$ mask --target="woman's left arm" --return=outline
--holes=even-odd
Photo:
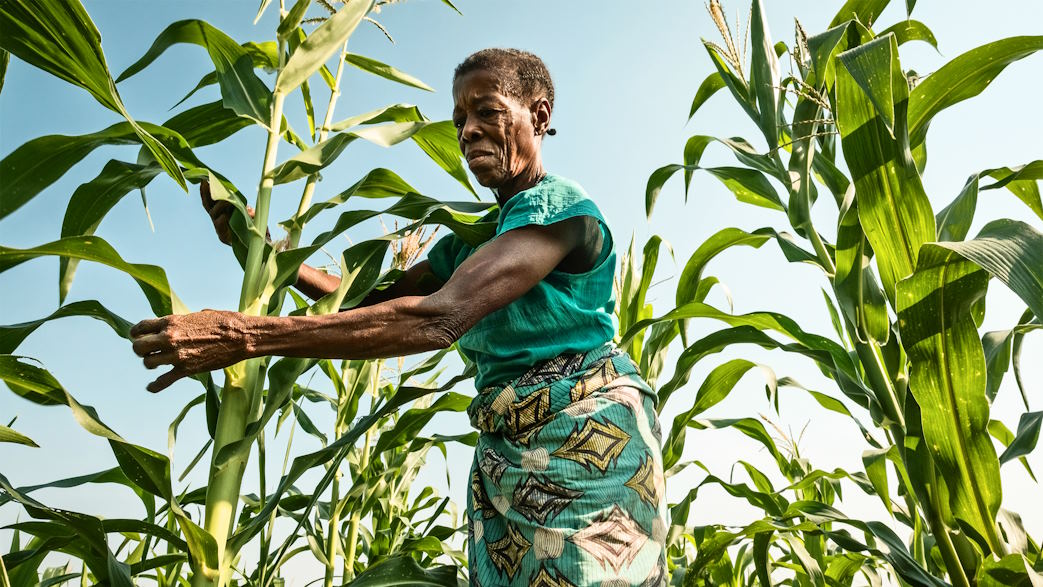
[[[134,352],[144,358],[144,365],[151,369],[168,363],[174,368],[146,386],[149,391],[158,392],[183,377],[232,365],[248,358],[271,355],[298,357],[358,359],[394,357],[449,347],[483,317],[523,296],[584,242],[585,218],[577,217],[546,226],[532,225],[514,229],[497,237],[465,260],[441,289],[427,296],[406,296],[362,308],[322,316],[254,317],[235,312],[207,310],[191,314],[170,316],[141,321],[131,329]]]

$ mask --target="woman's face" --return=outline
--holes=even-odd
[[[453,89],[454,104],[453,121],[456,128],[459,145],[471,171],[482,186],[493,188],[504,187],[517,178],[536,173],[541,169],[540,152],[542,134],[549,122],[549,106],[545,100],[539,100],[531,107],[506,94],[499,79],[491,71],[473,70],[456,79]]]

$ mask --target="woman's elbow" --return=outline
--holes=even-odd
[[[463,320],[450,314],[448,314],[432,320],[423,326],[423,337],[431,346],[432,350],[448,348],[457,342],[467,330]]]

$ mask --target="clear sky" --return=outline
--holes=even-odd
[[[557,96],[552,125],[559,131],[543,147],[547,169],[579,181],[602,208],[621,247],[634,235],[641,244],[653,232],[671,242],[678,264],[665,257],[656,279],[670,279],[702,240],[723,227],[785,226],[780,215],[739,205],[715,179],[697,174],[686,205],[679,177],[666,186],[650,222],[643,216],[644,185],[654,168],[679,161],[689,135],[743,136],[763,150],[759,133],[724,91],[717,94],[685,125],[694,90],[713,69],[699,38],[719,40],[701,1],[670,1],[655,3],[458,0],[461,17],[436,0],[415,0],[386,8],[378,17],[397,42],[392,45],[375,27],[363,25],[352,39],[349,50],[390,63],[435,87],[435,94],[400,86],[349,68],[336,120],[394,102],[416,103],[431,119],[449,118],[451,69],[472,51],[489,46],[519,47],[542,55],[555,79]],[[143,390],[156,373],[146,371],[125,342],[98,322],[79,317],[44,325],[17,352],[38,358],[81,402],[95,406],[104,421],[131,441],[165,452],[168,423],[200,389],[194,382],[181,382],[156,397]],[[981,97],[949,109],[934,120],[928,138],[930,160],[923,183],[936,210],[953,198],[971,172],[1043,159],[1043,118],[1039,114],[1043,56],[1036,55],[1010,66]],[[176,292],[190,309],[236,307],[242,274],[230,252],[217,241],[195,193],[184,194],[166,177],[158,177],[146,191],[155,231],[150,230],[139,196],[130,194],[110,212],[97,231],[130,261],[163,265]],[[277,18],[272,7],[255,27],[256,0],[153,2],[90,0],[84,3],[99,29],[110,68],[115,76],[141,56],[161,30],[178,19],[203,18],[239,41],[272,39]],[[106,469],[115,463],[105,441],[80,430],[66,408],[35,406],[5,391],[0,392],[0,421],[19,416],[15,427],[41,443],[41,449],[0,443],[0,471],[20,486]],[[82,91],[12,58],[0,100],[0,157],[38,135],[92,133],[120,120]],[[759,250],[737,249],[717,259],[707,270],[729,286],[737,312],[772,310],[790,315],[811,332],[832,333],[819,289],[827,284],[813,268],[786,264],[773,244]],[[913,16],[933,28],[941,54],[921,42],[902,46],[902,66],[927,74],[966,50],[1004,36],[1043,33],[1037,0],[1011,0],[986,6],[982,2],[920,0]],[[799,392],[783,390],[780,416],[764,400],[762,378],[753,370],[727,399],[705,417],[766,416],[801,437],[800,451],[816,468],[860,471],[864,445],[854,425],[817,407]],[[332,196],[374,167],[391,167],[422,192],[442,199],[467,200],[470,196],[409,143],[388,150],[357,143],[324,173],[316,198]],[[0,222],[0,244],[25,248],[58,239],[65,207],[76,186],[93,178],[110,157],[134,161],[136,147],[100,148],[26,206]],[[118,87],[130,113],[139,120],[160,123],[173,113],[169,110],[212,66],[203,48],[182,44]],[[41,259],[24,264],[0,276],[0,325],[44,317],[57,307],[57,259]],[[83,262],[68,300],[97,299],[132,322],[150,316],[146,302],[129,276]],[[220,145],[197,149],[197,155],[250,194],[257,183],[264,141],[262,131],[252,127]],[[702,362],[662,416],[666,427],[712,366],[739,355],[758,361],[815,389],[840,395],[811,365],[781,354],[746,348]],[[735,431],[689,433],[684,458],[700,460],[725,479],[739,458],[772,470],[765,453]],[[107,517],[140,515],[130,493],[103,486],[36,493],[43,502]],[[812,34],[823,29],[842,2],[765,1],[774,39],[792,43],[794,16]],[[1005,507],[1018,511],[1037,540],[1043,535],[1043,512],[1038,507],[1039,487],[1013,462],[1003,467]],[[711,487],[699,495],[691,522],[743,524],[757,512]],[[989,219],[1009,216],[1042,226],[1010,193],[1000,190],[983,193],[972,235]],[[1024,375],[1034,410],[1043,405],[1043,336],[1028,335],[1023,348]],[[992,283],[985,329],[1010,329],[1025,305],[998,283]],[[173,470],[178,475],[207,437],[202,411],[196,409],[181,428]],[[848,485],[842,509],[853,517],[886,520],[881,503]],[[1014,430],[1023,406],[1008,374],[992,412]],[[449,452],[450,495],[462,507],[470,448]],[[275,190],[273,219],[288,218],[296,208],[301,182]],[[447,491],[443,457],[432,454],[428,471],[417,481]],[[832,240],[836,211],[826,197],[814,211],[819,227]],[[702,477],[693,470],[668,481],[668,493],[674,501]],[[659,315],[672,307],[673,281],[655,287],[650,295]],[[428,431],[455,434],[468,425],[460,416],[435,419]],[[896,1],[882,16],[878,30],[904,18],[904,2]],[[298,98],[290,98],[287,115],[298,132],[306,127]],[[217,86],[199,92],[187,106],[218,99]],[[297,435],[295,455],[318,448],[316,440]],[[734,164],[722,148],[710,148],[707,162]],[[12,522],[20,512],[11,504],[0,509],[0,525]],[[355,241],[378,233],[379,223],[349,233]],[[747,16],[746,2],[727,2],[727,14]],[[290,581],[296,587],[317,575],[311,567]],[[202,466],[185,481],[194,488],[205,480]],[[1036,472],[1043,472],[1043,452],[1028,457]],[[315,422],[329,430],[332,418],[314,411]],[[695,324],[693,336],[718,328],[716,324]],[[325,229],[321,220],[307,229],[305,240]],[[257,488],[252,466],[243,490]],[[725,297],[715,292],[708,301],[726,308]],[[326,247],[337,258],[347,240]],[[317,115],[326,98],[316,89]],[[0,544],[9,545],[9,532],[0,530]],[[274,457],[269,479],[279,471]],[[282,158],[294,150],[283,144]]]

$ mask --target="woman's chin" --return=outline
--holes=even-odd
[[[504,180],[503,174],[497,169],[491,169],[485,166],[481,166],[476,168],[472,167],[471,171],[477,181],[481,186],[494,189],[503,184]]]

